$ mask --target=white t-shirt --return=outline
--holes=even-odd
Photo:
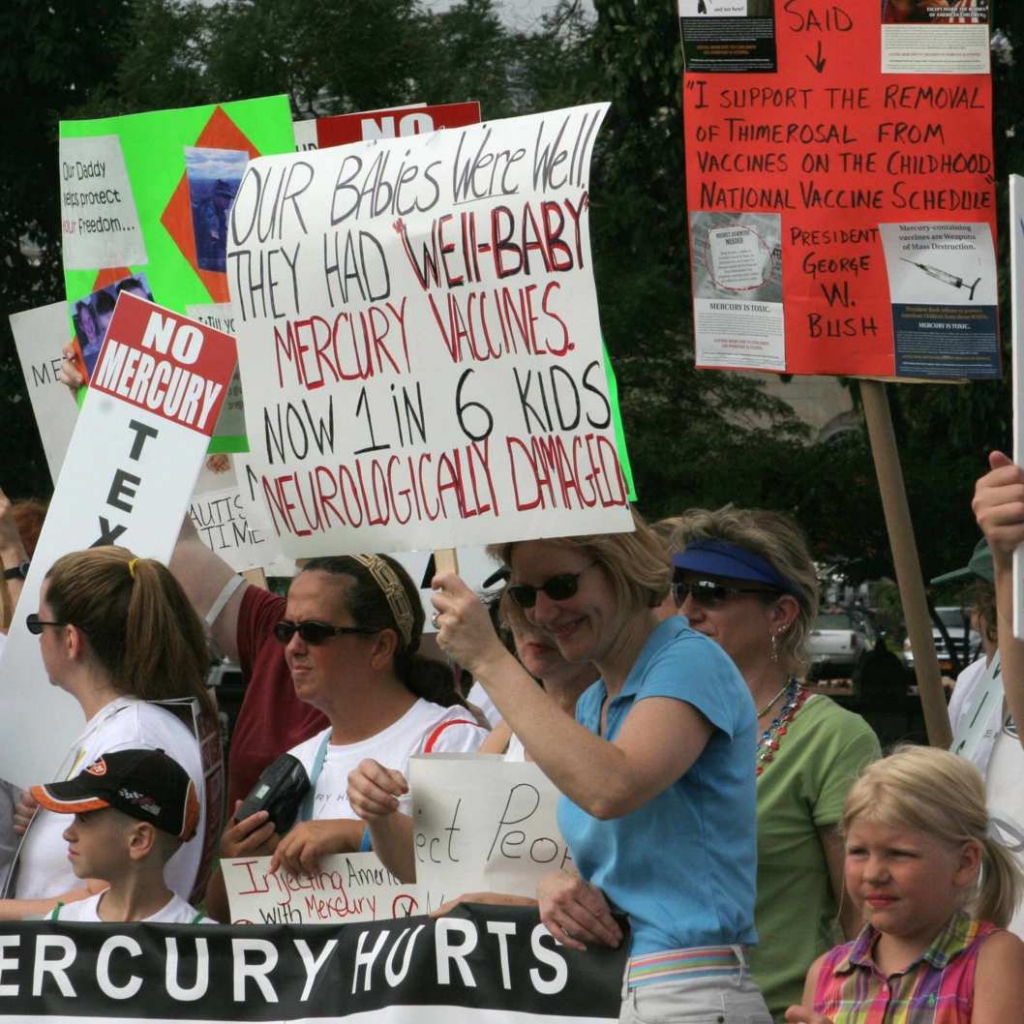
[[[139,921],[144,922],[171,924],[216,924],[213,920],[204,916],[178,895],[174,895],[158,912]],[[99,904],[107,890],[86,899],[56,906],[47,916],[46,920],[53,920],[96,923],[103,921],[98,912]]]
[[[504,757],[505,762],[526,762],[526,752],[523,743],[515,733],[511,733]]]
[[[990,816],[998,826],[1001,821],[1012,827],[1002,838],[1010,845],[1020,842],[1024,829],[1024,749],[1021,745],[1016,728],[1009,716],[1005,716],[1004,723],[995,739],[986,776],[986,802]],[[1020,937],[1024,939],[1024,900],[1018,905],[1008,928]],[[1013,855],[1024,868],[1024,850],[1016,850]]]
[[[471,704],[480,709],[491,728],[495,728],[503,719],[501,714],[487,692],[479,681],[475,681],[472,686],[466,699]]]
[[[161,749],[185,768],[195,784],[201,805],[200,826],[195,836],[171,857],[165,869],[165,882],[171,890],[186,899],[191,895],[201,862],[205,813],[205,790],[199,744],[191,730],[172,711],[132,697],[119,697],[106,706],[91,719],[70,750],[56,779],[65,780],[76,775],[106,752],[135,748]],[[81,881],[74,875],[67,856],[67,843],[62,837],[70,817],[40,808],[27,831],[18,861],[14,897],[28,899],[56,897],[81,886]]]
[[[407,774],[410,756],[423,752],[435,729],[447,722],[459,723],[445,727],[436,737],[430,749],[437,752],[475,752],[486,737],[486,731],[476,724],[470,711],[460,706],[446,708],[419,698],[404,715],[389,727],[363,741],[342,745],[327,745],[322,767],[315,780],[311,819],[356,819],[347,796],[348,776],[364,758],[372,758],[387,767]],[[315,765],[320,749],[331,732],[330,727],[289,751],[303,764],[312,779],[315,774]],[[410,813],[412,795],[407,794],[399,800],[401,812]]]

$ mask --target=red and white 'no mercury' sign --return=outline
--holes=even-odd
[[[108,543],[129,547],[137,556],[169,560],[236,362],[235,340],[230,336],[130,294],[121,293],[76,425],[0,664],[0,720],[18,723],[18,728],[8,730],[0,750],[0,777],[23,786],[53,779],[66,751],[84,724],[78,702],[48,682],[40,656],[38,640],[24,626],[25,614],[38,610],[41,585],[50,566],[64,553]]]
[[[477,100],[459,103],[377,110],[369,112],[340,115],[318,119],[315,124],[319,149],[378,138],[393,138],[417,135],[436,130],[463,127],[480,122],[480,106]]]

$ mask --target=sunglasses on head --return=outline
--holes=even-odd
[[[672,585],[673,597],[677,608],[681,607],[689,595],[693,601],[704,608],[717,608],[724,604],[733,596],[740,594],[778,595],[778,590],[762,587],[741,587],[727,586],[708,579],[701,579],[687,582],[674,581]]]
[[[538,586],[523,584],[509,584],[506,589],[513,601],[522,608],[527,609],[535,606],[538,593],[543,592],[551,600],[562,601],[570,599],[577,593],[579,577],[596,563],[592,562],[576,573],[565,573],[554,575]]]
[[[282,645],[286,645],[297,632],[305,643],[314,646],[319,645],[336,636],[361,634],[369,635],[379,631],[355,627],[341,626],[336,626],[316,620],[306,620],[298,622],[282,620],[275,625],[273,632],[275,637]]]
[[[26,627],[31,634],[36,636],[41,635],[45,626],[63,626],[68,623],[53,621],[41,620],[38,614],[33,612],[28,614],[26,618]]]

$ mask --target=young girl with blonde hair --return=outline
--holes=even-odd
[[[972,764],[944,750],[910,746],[868,766],[848,794],[843,817],[846,887],[868,923],[857,939],[828,951],[811,966],[805,986],[803,1005],[789,1008],[785,1019],[796,1024],[918,1024],[1009,1024],[1024,1021],[1024,943],[1005,929],[1021,893],[1021,871],[1010,853],[994,834],[986,811],[983,780]]]

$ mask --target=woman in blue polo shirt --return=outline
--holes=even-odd
[[[662,543],[637,515],[634,532],[514,543],[493,550],[511,570],[509,593],[530,619],[552,635],[567,661],[595,663],[602,676],[580,699],[575,722],[554,712],[548,697],[500,644],[476,595],[454,574],[436,577],[434,601],[441,648],[481,681],[509,725],[563,794],[558,819],[580,875],[552,875],[540,888],[542,918],[556,939],[576,949],[591,943],[618,944],[622,936],[609,908],[627,914],[631,932],[621,1020],[641,1021],[703,1013],[724,1024],[768,1024],[771,1020],[759,991],[749,979],[743,947],[754,944],[755,788],[750,766],[756,743],[756,715],[748,688],[725,652],[676,616],[660,622],[656,611],[669,590],[670,572]]]

